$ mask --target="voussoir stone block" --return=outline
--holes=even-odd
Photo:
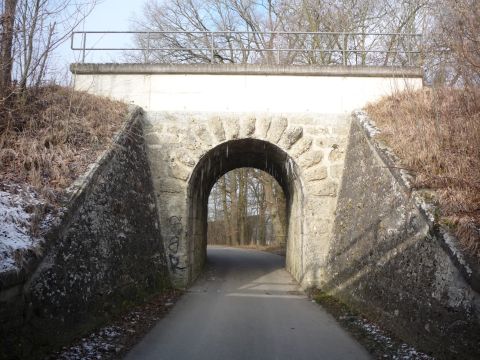
[[[219,117],[213,117],[208,119],[208,125],[211,132],[219,142],[225,141],[226,137],[225,132],[222,121]]]
[[[285,131],[279,144],[283,149],[288,150],[303,136],[303,128],[300,126],[294,126],[296,127],[289,128]]]
[[[288,125],[288,121],[287,118],[282,117],[280,118],[276,118],[272,120],[269,130],[267,134],[267,140],[268,140],[273,143],[278,143],[281,137],[285,131]]]
[[[295,160],[296,159],[309,150],[312,146],[313,141],[311,138],[307,137],[302,137],[297,143],[292,146],[291,153],[291,154]]]
[[[247,116],[249,117],[245,117],[240,120],[240,133],[241,137],[249,137],[253,135],[251,134],[254,134],[256,127],[256,118],[252,116]]]
[[[240,135],[240,131],[239,120],[237,117],[230,116],[223,119],[223,126],[225,130],[226,141],[227,140],[233,140],[238,139]]]
[[[265,139],[267,136],[267,134],[271,125],[271,118],[266,116],[262,116],[258,118],[257,117],[256,132],[256,137],[260,139]]]

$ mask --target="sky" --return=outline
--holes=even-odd
[[[96,6],[85,22],[82,26],[85,28],[80,30],[128,30],[130,26],[129,20],[135,12],[138,16],[140,14],[145,0],[103,0],[100,4]]]
[[[131,19],[135,14],[140,16],[145,0],[102,0],[93,10],[87,18],[74,30],[79,31],[128,31],[131,27]],[[78,61],[81,57],[80,51],[75,52],[70,49],[70,40],[59,48],[59,56],[61,61],[67,64]],[[93,35],[91,38],[93,42],[89,44],[97,46],[102,45],[111,46],[122,45],[120,36],[102,37],[103,42],[98,42],[99,38],[94,39]],[[101,61],[108,61],[112,59],[102,58],[100,53],[88,53],[86,57],[86,62]],[[80,40],[80,36],[74,39]]]

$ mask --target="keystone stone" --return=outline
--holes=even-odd
[[[227,140],[230,140],[239,139],[240,129],[238,118],[234,117],[229,117],[225,119],[224,118],[223,124],[225,131],[225,135]]]
[[[250,137],[255,131],[256,118],[252,116],[249,117],[241,119],[241,132],[240,132],[242,137]]]
[[[225,136],[225,132],[221,119],[218,117],[213,117],[208,120],[208,125],[211,131],[219,142],[225,141],[226,137]]]

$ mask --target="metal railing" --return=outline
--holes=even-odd
[[[421,66],[421,35],[406,33],[319,32],[259,32],[235,31],[75,31],[71,38],[71,50],[81,52],[80,61],[85,62],[87,55],[94,52],[123,52],[123,61],[150,63],[256,63],[279,64],[304,64],[370,66]]]

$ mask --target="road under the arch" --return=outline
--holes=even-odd
[[[284,269],[284,258],[273,254],[252,250],[217,247],[209,247],[207,253],[207,269],[165,318],[161,320],[145,338],[127,355],[126,359],[230,359],[371,359],[370,355],[319,306],[308,299],[300,289],[298,285]]]

